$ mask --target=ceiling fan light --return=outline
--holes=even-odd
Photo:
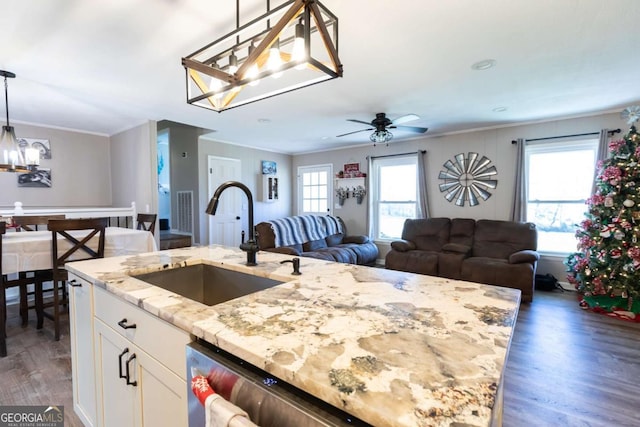
[[[370,136],[370,140],[375,143],[386,143],[390,141],[393,137],[393,134],[389,131],[385,129],[386,130],[377,130],[373,132]]]

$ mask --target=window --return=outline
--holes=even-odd
[[[417,206],[417,159],[416,155],[372,159],[372,183],[371,216],[374,240],[392,240],[400,238],[405,220],[409,218],[416,218]]]
[[[330,203],[333,190],[332,181],[332,165],[315,165],[317,166],[298,167],[298,214],[318,214],[325,215],[331,213],[331,205]]]
[[[598,139],[559,143],[532,144],[525,147],[525,167],[527,179],[527,221],[535,223],[538,229],[538,251],[550,253],[569,253],[575,251],[577,242],[575,236],[576,226],[581,223],[587,210],[586,201],[591,195],[597,154]]]

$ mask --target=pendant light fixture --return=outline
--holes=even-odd
[[[266,0],[266,13],[240,26],[240,0],[236,0],[236,29],[182,59],[182,64],[185,68],[187,85],[187,103],[220,112],[342,76],[343,68],[338,56],[338,19],[318,0],[288,0],[271,10],[270,1]],[[212,77],[216,79],[214,85],[210,84]],[[222,88],[216,83],[221,82]]]
[[[9,119],[8,96],[8,84],[7,79],[17,77],[14,73],[8,71],[0,70],[0,76],[4,77],[5,95],[6,119],[6,125],[2,127],[2,131],[0,141],[0,172],[30,172],[23,155],[17,142],[14,129],[10,124]]]

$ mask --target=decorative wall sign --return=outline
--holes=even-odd
[[[450,202],[454,202],[458,206],[464,206],[466,201],[471,206],[475,206],[479,204],[479,198],[486,200],[492,195],[487,189],[496,189],[498,181],[491,178],[498,174],[495,166],[490,166],[491,160],[484,156],[479,159],[479,153],[470,152],[466,155],[462,153],[455,155],[453,159],[446,161],[443,165],[445,170],[440,171],[438,178],[443,182],[439,186],[440,191],[445,193],[445,199]]]
[[[38,169],[28,173],[18,175],[18,187],[32,187],[49,188],[52,186],[51,175],[51,169]]]
[[[22,138],[17,138],[18,145],[24,157],[26,148],[34,148],[39,150],[40,155],[40,159],[51,159],[51,150],[50,141],[46,139]]]
[[[360,170],[360,164],[358,163],[348,163],[343,166],[344,170],[343,175],[344,178],[350,178],[361,177],[364,175]]]
[[[276,162],[263,160],[262,163],[262,174],[269,175],[273,175],[277,173],[277,166]]]

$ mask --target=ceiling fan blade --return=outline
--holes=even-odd
[[[335,136],[337,137],[341,137],[357,133],[366,131],[370,131],[374,129],[372,128],[368,128],[370,129],[363,129],[356,131],[346,133],[339,135]]]
[[[402,125],[398,125],[397,128],[406,131],[416,133],[424,133],[428,131],[428,128],[419,127],[407,126]]]
[[[371,125],[371,122],[367,122],[359,120],[353,119],[347,119],[347,121],[356,122],[354,123],[359,123],[367,125]]]
[[[395,118],[397,119],[392,120],[393,124],[398,125],[405,123],[410,121],[417,120],[421,117],[415,114],[408,114]]]

